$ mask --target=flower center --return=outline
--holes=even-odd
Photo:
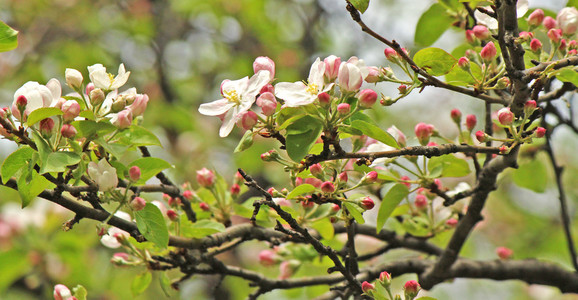
[[[307,86],[306,92],[307,92],[313,95],[317,95],[318,93],[318,85],[317,85],[313,83],[309,83]]]
[[[229,91],[223,91],[224,95],[224,97],[229,101],[238,104],[240,104],[240,98],[236,90],[231,90]]]

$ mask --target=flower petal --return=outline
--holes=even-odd
[[[235,106],[235,103],[224,98],[222,99],[216,100],[212,102],[208,103],[201,104],[199,108],[199,112],[204,115],[213,116],[217,116],[227,112],[228,111],[234,106]]]
[[[295,107],[310,104],[316,100],[317,96],[308,92],[307,91],[307,86],[302,82],[289,83],[287,82],[282,82],[275,85],[275,93],[277,97],[285,101],[285,106],[291,107]]]

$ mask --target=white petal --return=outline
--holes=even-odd
[[[89,76],[96,88],[100,88],[104,90],[108,90],[111,84],[111,81],[109,77],[105,67],[101,64],[96,64],[92,66],[88,66]]]
[[[128,72],[124,73],[124,71],[121,75],[120,72],[114,79],[109,89],[114,90],[112,89],[117,89],[122,86],[127,82],[131,72]]]
[[[491,17],[488,15],[477,10],[473,13],[476,19],[480,24],[484,25],[490,29],[497,29],[498,27],[498,23],[496,19]],[[486,8],[491,10],[491,8],[490,7],[486,7]]]
[[[228,136],[234,127],[234,126],[236,122],[235,108],[228,111],[223,120],[222,126],[220,128],[219,133],[220,137],[224,137]]]
[[[264,86],[269,82],[270,78],[270,72],[266,70],[260,70],[259,72],[251,77],[245,90],[240,93],[242,93],[241,97],[242,97],[241,101],[245,102],[245,101],[253,103],[255,100],[255,96],[259,93],[263,86]]]
[[[212,102],[208,103],[201,104],[199,108],[199,112],[204,115],[213,116],[217,116],[222,114],[228,111],[234,106],[237,105],[234,103],[224,98],[222,99],[216,100]]]
[[[307,92],[307,88],[304,83],[300,82],[290,83],[286,82],[282,82],[275,85],[275,93],[277,97],[285,101],[285,106],[291,107],[295,107],[309,104],[314,102],[317,96]]]
[[[52,95],[52,98],[53,100],[57,100],[61,97],[62,91],[60,82],[55,78],[52,78],[47,82],[46,86],[50,91]],[[51,103],[48,105],[49,107],[52,102],[51,100]],[[45,107],[47,107],[46,104]]]
[[[520,18],[524,16],[528,10],[529,6],[529,1],[527,0],[518,0],[517,5],[517,18]]]
[[[312,65],[310,69],[310,71],[308,79],[308,83],[311,84],[316,84],[321,90],[321,88],[324,84],[325,63],[318,57]]]

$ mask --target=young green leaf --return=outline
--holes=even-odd
[[[298,162],[308,154],[310,149],[320,135],[322,129],[322,125],[319,120],[310,116],[302,117],[299,122],[295,122],[287,127],[286,146],[287,153],[292,160]]]
[[[349,2],[358,10],[362,13],[363,13],[367,10],[370,0],[350,0]]]
[[[427,71],[430,75],[438,76],[446,74],[450,72],[457,61],[454,57],[442,49],[436,48],[430,47],[432,48],[426,48],[419,51],[414,55],[414,62],[420,67]]]
[[[18,45],[18,37],[17,39],[18,32],[3,22],[0,21],[0,52],[4,52],[9,51],[15,49]]]
[[[138,146],[161,146],[159,139],[151,132],[147,129],[143,127],[135,125],[133,125],[128,128],[119,132],[117,135],[118,139],[117,142],[125,145]]]
[[[41,168],[39,172],[40,174],[44,174],[50,172],[62,172],[66,170],[67,166],[73,165],[79,163],[81,158],[77,153],[71,152],[64,152],[54,152],[49,154],[47,158],[43,163]]]
[[[352,217],[354,218],[356,222],[360,224],[364,224],[365,222],[364,218],[363,218],[362,214],[364,211],[359,205],[351,203],[352,202],[343,202],[343,204]]]
[[[213,234],[225,231],[225,226],[221,223],[209,220],[201,220],[195,223],[186,226],[182,226],[182,230],[184,235],[188,237],[195,238],[201,238]]]
[[[397,142],[393,136],[387,132],[376,126],[367,122],[360,120],[356,120],[351,123],[352,127],[361,131],[366,135],[379,141],[389,146],[399,149]]]
[[[467,175],[471,173],[469,165],[465,160],[458,158],[451,154],[449,154],[436,157],[432,157],[428,162],[428,170],[432,173],[437,167],[442,171],[438,176],[447,177],[462,177]],[[431,176],[434,177],[439,177],[437,176]]]
[[[146,272],[140,274],[135,277],[131,285],[131,291],[133,296],[135,297],[143,293],[149,286],[152,280],[152,276],[151,272],[148,271],[144,271]]]
[[[403,184],[396,184],[391,187],[382,200],[378,213],[376,229],[378,233],[379,233],[392,213],[399,204],[409,193],[408,187]]]
[[[414,40],[416,44],[419,44],[423,46],[429,46],[439,39],[440,36],[451,26],[455,19],[448,15],[444,6],[438,3],[435,3],[424,13],[421,16],[417,24]]]
[[[574,68],[571,67],[567,67],[569,68],[565,68],[561,69],[556,77],[558,79],[561,81],[565,82],[569,82],[577,86],[578,86],[578,72],[572,69]]]
[[[61,109],[54,107],[43,107],[35,110],[30,113],[26,121],[27,126],[31,126],[44,119],[47,118],[58,115],[62,115],[63,113]]]
[[[322,238],[326,239],[327,240],[331,240],[334,236],[334,228],[329,218],[323,218],[316,221],[311,225],[314,229],[318,231]]]
[[[543,162],[539,159],[535,159],[526,163],[520,164],[518,169],[514,169],[513,174],[513,179],[514,183],[520,187],[529,189],[537,193],[541,193],[545,192],[547,185],[548,181],[548,177],[546,168]]]
[[[135,217],[138,229],[145,238],[161,248],[165,248],[168,246],[169,236],[168,230],[163,216],[160,210],[155,205],[151,203],[147,203],[144,209],[135,212]]]
[[[307,193],[309,193],[315,190],[315,188],[313,185],[309,184],[301,184],[291,191],[286,197],[286,199],[291,199],[295,198],[300,195]]]
[[[18,189],[21,199],[22,203],[22,208],[28,206],[32,200],[36,197],[43,191],[47,189],[55,187],[56,186],[42,176],[37,173],[35,170],[25,175],[20,176],[18,183]]]
[[[2,182],[4,184],[22,168],[27,165],[28,161],[30,161],[34,152],[36,152],[28,146],[22,146],[7,157],[3,163],[1,168],[0,173],[2,177]]]

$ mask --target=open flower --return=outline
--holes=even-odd
[[[99,188],[99,191],[106,191],[114,188],[118,185],[118,180],[117,176],[116,169],[109,164],[105,159],[101,159],[98,164],[94,162],[90,162],[88,166],[88,173],[91,178],[95,181]]]
[[[477,9],[474,14],[475,17],[479,24],[485,25],[488,29],[497,29],[498,27],[498,21],[494,18],[486,14],[481,12]],[[528,10],[529,3],[528,0],[518,0],[516,7],[517,7],[517,17],[519,18],[523,17]],[[484,8],[491,10],[490,6]]]
[[[33,111],[40,108],[52,106],[61,96],[61,83],[56,79],[54,78],[49,80],[46,85],[42,85],[37,82],[30,81],[26,83],[15,92],[12,107],[12,113],[18,120],[22,120],[22,116],[20,115],[20,111],[17,106],[17,101],[20,96],[24,96],[27,101],[24,110],[24,115],[28,115]]]
[[[116,227],[112,227],[108,229],[106,234],[101,237],[101,243],[105,246],[109,248],[113,249],[117,248],[121,246],[119,240],[126,239],[131,235],[127,232]],[[122,211],[118,211],[113,215],[127,221],[131,221],[131,218],[129,214]]]
[[[277,97],[283,99],[285,102],[285,106],[290,107],[296,107],[310,104],[314,102],[320,93],[327,92],[332,86],[332,84],[325,86],[324,77],[325,69],[325,63],[318,58],[317,58],[311,67],[307,82],[296,82],[292,83],[286,82],[282,82],[275,85],[275,93]]]
[[[88,67],[89,75],[90,78],[96,88],[100,88],[104,90],[115,90],[122,86],[127,82],[130,72],[126,72],[125,69],[124,64],[120,64],[117,76],[107,73],[106,68],[101,64],[96,64]]]
[[[200,105],[199,112],[204,115],[213,116],[217,116],[224,115],[222,125],[218,134],[222,137],[227,137],[232,130],[236,122],[240,119],[244,112],[248,111],[251,107],[255,100],[256,95],[260,92],[261,88],[269,82],[270,76],[270,72],[266,70],[261,70],[250,78],[248,76],[241,79],[232,81],[224,80],[221,86],[221,92],[224,98]]]

